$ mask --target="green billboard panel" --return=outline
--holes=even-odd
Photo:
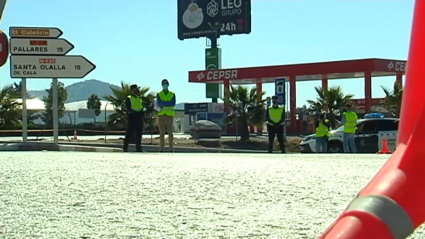
[[[207,48],[205,54],[205,68],[206,70],[210,70],[221,69],[221,48]],[[207,83],[206,86],[206,98],[221,98],[222,96],[222,88],[220,84],[212,83]]]

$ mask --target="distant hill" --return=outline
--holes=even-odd
[[[75,83],[65,87],[67,91],[68,95],[68,100],[64,103],[68,103],[78,101],[85,101],[93,94],[97,94],[103,101],[103,96],[110,95],[113,93],[110,87],[114,88],[120,88],[120,86],[115,85],[104,82],[97,80],[93,79],[91,80],[87,80]],[[44,90],[40,90],[36,91],[27,91],[31,97],[37,98],[41,100],[45,96],[47,96],[47,92]],[[184,103],[177,103],[175,109],[178,110],[184,110]]]
[[[120,88],[119,86],[111,84],[97,80],[91,79],[93,80],[87,80],[79,82],[69,85],[65,87],[67,91],[68,95],[68,99],[67,99],[66,103],[71,102],[86,100],[93,94],[97,94],[101,99],[103,96],[112,94],[110,87]],[[45,96],[47,96],[47,92],[44,90],[37,91],[30,91],[28,92],[31,96],[36,98],[41,99]]]

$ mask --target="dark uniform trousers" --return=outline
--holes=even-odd
[[[268,136],[269,141],[268,144],[268,151],[269,153],[273,152],[275,136],[277,136],[277,137],[282,154],[283,153],[285,153],[284,136],[284,126],[279,124],[273,125],[268,124],[267,126]]]
[[[142,150],[141,147],[141,142],[143,126],[143,114],[133,113],[132,114],[128,114],[127,129],[124,141],[124,145],[123,149],[125,152],[128,151],[128,146],[130,142],[130,139],[134,139],[135,144],[136,148],[136,151],[140,152]]]

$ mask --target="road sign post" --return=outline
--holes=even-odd
[[[26,144],[27,142],[27,124],[28,120],[27,115],[27,107],[26,103],[27,89],[26,90],[27,86],[26,78],[22,78],[21,81],[21,85],[22,109],[22,131],[23,143]]]
[[[22,84],[22,127],[23,143],[27,143],[27,115],[26,98],[27,78],[52,78],[52,87],[53,133],[54,143],[58,144],[58,127],[59,123],[58,112],[58,78],[83,78],[97,67],[83,56],[77,55],[65,55],[74,48],[73,44],[63,38],[57,39],[64,33],[58,28],[34,27],[9,27],[10,43],[10,78],[21,78]]]
[[[53,112],[53,132],[54,144],[58,144],[58,121],[59,123],[58,114],[58,82],[57,78],[53,78],[52,81],[52,96],[53,100],[52,104]]]

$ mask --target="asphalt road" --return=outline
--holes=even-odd
[[[275,155],[185,154],[90,153],[50,152],[2,152],[0,158],[0,238],[279,238],[286,239],[317,238],[335,219],[357,193],[370,179],[387,159],[386,155]],[[409,238],[425,238],[425,230],[421,229]]]

